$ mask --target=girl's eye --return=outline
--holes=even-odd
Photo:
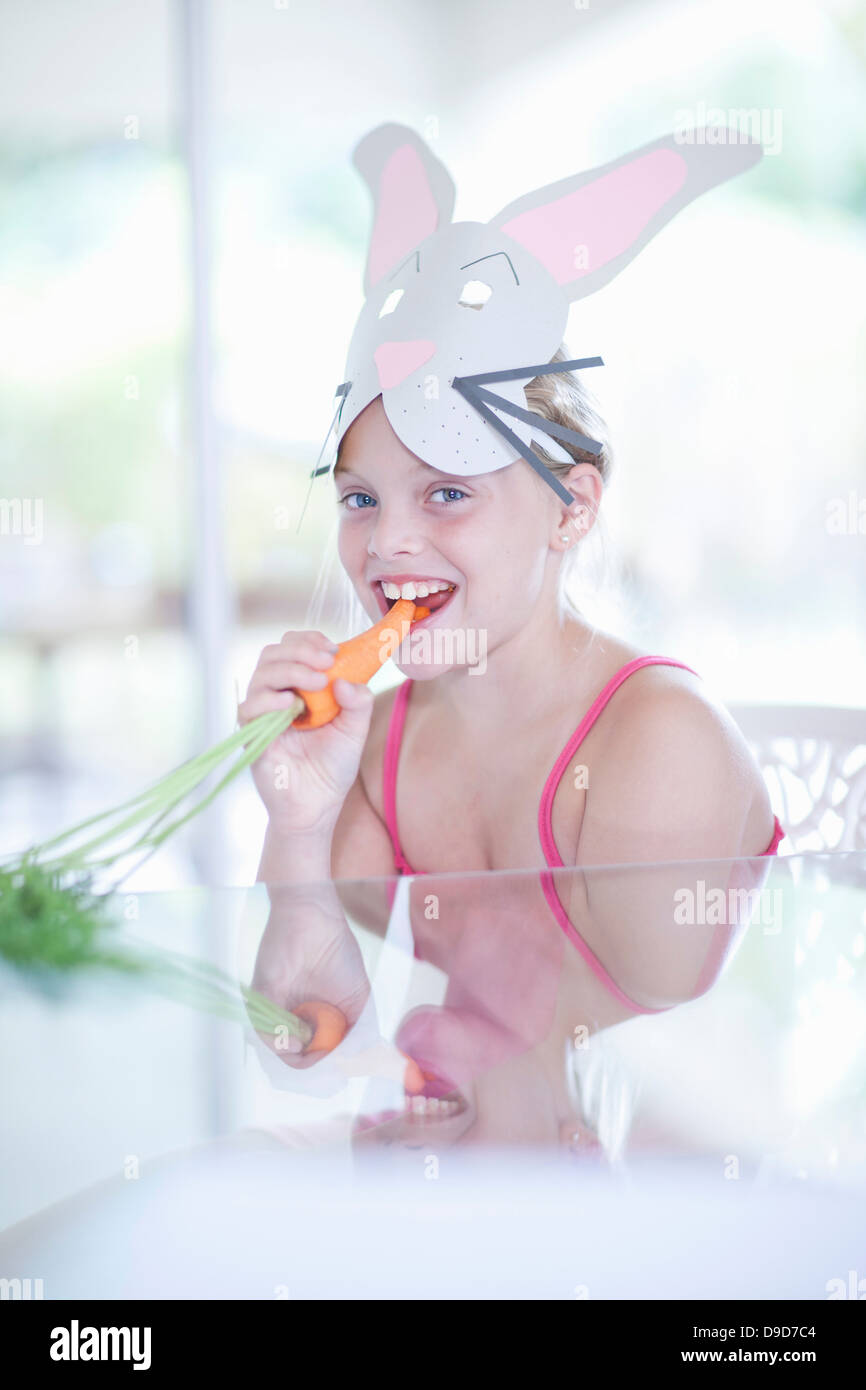
[[[436,492],[441,492],[453,494],[457,494],[457,497],[450,497],[445,500],[450,504],[468,496],[467,494],[457,487],[451,486],[445,486],[436,490]]]
[[[348,506],[351,498],[357,497],[365,499],[365,502],[373,502],[374,500],[370,495],[362,492],[355,492],[347,495],[340,499],[341,505],[347,506],[348,510],[353,510],[366,509],[361,506],[356,507],[352,506]]]
[[[349,510],[356,510],[367,509],[369,504],[375,504],[375,500],[369,494],[362,492],[353,492],[340,499],[340,503]],[[462,489],[447,485],[435,490],[431,496],[441,493],[449,494],[445,499],[445,505],[452,505],[469,496]],[[352,498],[359,498],[364,500],[356,505],[350,503]]]

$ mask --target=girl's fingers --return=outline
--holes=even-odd
[[[258,665],[266,667],[291,661],[310,665],[317,669],[329,669],[333,664],[336,654],[321,646],[306,642],[290,647],[282,645],[265,648],[260,657]]]
[[[338,647],[321,632],[287,632],[280,643],[264,646],[248,687],[245,700],[238,706],[238,718],[242,725],[261,713],[280,708],[291,702],[291,692],[299,690],[323,690],[327,685]],[[290,692],[290,700],[275,699]]]
[[[252,677],[246,699],[251,699],[263,694],[284,692],[289,689],[324,689],[328,682],[327,672],[295,662],[285,662],[257,670]]]
[[[312,674],[319,675],[326,675],[333,664],[330,660],[325,666],[320,662],[297,657],[289,659],[285,656],[278,660],[274,659],[259,665],[253,675],[253,680],[259,679],[278,688],[283,687],[287,680],[294,682]]]
[[[263,693],[255,698],[245,700],[238,708],[237,716],[241,728],[262,714],[270,713],[276,710],[288,708],[297,698],[296,692],[292,690]]]
[[[337,678],[333,684],[334,696],[339,704],[348,709],[365,709],[374,699],[373,695],[367,686],[349,681],[343,678]]]
[[[335,653],[338,645],[320,631],[289,631],[283,634],[279,645],[290,645],[297,641],[301,642],[305,641],[316,647],[324,649],[332,649]]]

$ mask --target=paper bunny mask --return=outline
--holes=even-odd
[[[528,411],[524,386],[541,373],[602,364],[599,357],[549,365],[566,331],[570,302],[595,292],[618,274],[677,211],[706,190],[753,166],[761,158],[762,147],[734,130],[712,132],[725,142],[683,144],[667,136],[597,169],[571,176],[516,198],[488,222],[451,222],[456,190],[446,169],[417,134],[405,126],[387,123],[372,130],[358,144],[352,158],[373,194],[373,221],[364,280],[366,299],[350,343],[335,419],[337,445],[360,412],[380,394],[389,423],[406,447],[427,463],[449,475],[489,474],[524,457],[567,504],[574,498],[530,448],[534,435],[553,456],[574,461],[554,441],[559,437],[597,454],[602,445]]]

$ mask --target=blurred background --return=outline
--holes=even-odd
[[[573,307],[566,341],[575,354],[605,357],[591,384],[611,430],[616,468],[604,509],[616,561],[616,582],[592,597],[600,620],[625,638],[693,665],[724,701],[864,705],[866,489],[863,462],[866,433],[866,9],[847,0],[589,0],[437,0],[333,0],[327,7],[270,0],[79,0],[0,5],[0,416],[0,855],[117,802],[230,731],[262,646],[303,625],[333,545],[331,480],[319,479],[297,527],[359,307],[370,216],[368,193],[350,161],[356,141],[381,121],[401,121],[421,132],[457,182],[456,220],[486,220],[524,191],[612,159],[683,124],[748,119],[766,150],[758,168],[687,207],[610,286]],[[265,821],[248,774],[203,819],[141,868],[129,886],[164,890],[204,881],[243,883],[254,879]]]
[[[575,356],[604,356],[590,383],[611,430],[615,464],[604,508],[611,562],[602,587],[576,597],[623,638],[690,664],[725,702],[863,707],[866,688],[866,401],[866,8],[846,0],[436,0],[334,0],[323,6],[291,0],[0,0],[0,856],[119,802],[229,733],[261,648],[290,628],[321,625],[338,640],[345,606],[333,560],[333,484],[320,478],[297,528],[359,308],[370,218],[369,195],[350,161],[354,145],[375,124],[397,120],[418,130],[453,175],[458,220],[486,220],[524,191],[609,161],[684,124],[742,123],[766,146],[760,166],[685,208],[609,287],[573,307],[566,341]],[[642,1077],[638,1144],[744,1156],[751,1168],[834,1182],[863,1169],[864,907],[836,859],[832,880],[809,857],[773,864],[773,879],[798,889],[779,939],[753,933],[720,990],[669,1017],[638,1020],[608,1040],[604,1076]],[[11,1056],[2,1221],[14,1220],[118,1168],[125,1154],[151,1156],[264,1120],[322,1121],[338,1101],[275,1094],[245,1063],[237,1031],[106,985],[84,983],[63,1009],[20,988],[4,1000],[3,1053]],[[144,935],[230,963],[234,918],[265,909],[261,890],[209,893],[200,885],[251,883],[266,822],[248,774],[134,875]]]

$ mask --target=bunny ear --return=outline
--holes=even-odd
[[[706,190],[752,167],[762,157],[762,146],[735,129],[709,128],[688,133],[693,143],[679,143],[672,134],[597,169],[565,179],[529,193],[507,205],[491,222],[541,261],[572,300],[588,296],[616,276],[677,211]]]
[[[451,221],[455,199],[455,186],[446,169],[417,134],[406,126],[390,123],[375,128],[361,140],[353,152],[354,163],[370,188],[374,204],[374,216],[363,285],[367,294],[390,271],[395,270],[421,242],[441,225]]]

